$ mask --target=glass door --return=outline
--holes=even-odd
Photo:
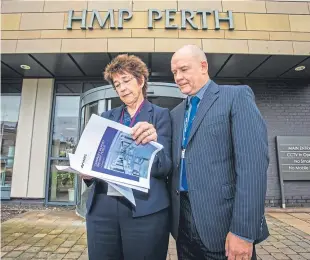
[[[88,122],[92,114],[100,115],[104,112],[108,110],[108,106],[109,102],[111,104],[110,100],[103,99],[103,100],[94,101],[82,107],[81,118],[80,124],[81,134],[85,126]],[[77,202],[76,213],[82,217],[85,217],[86,209],[86,203],[90,189],[87,187],[81,177],[78,177],[77,184]]]

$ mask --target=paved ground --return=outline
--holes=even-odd
[[[77,217],[73,211],[32,211],[20,215],[2,223],[1,238],[1,259],[19,259],[23,260],[30,259],[73,259],[84,260],[88,259],[87,255],[85,225],[84,221]],[[257,253],[260,259],[266,260],[273,259],[310,259],[310,213],[267,213],[267,220],[271,235],[268,240],[257,246]],[[173,260],[177,259],[174,240],[172,238],[169,245],[169,253],[166,259]]]

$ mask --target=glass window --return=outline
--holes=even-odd
[[[75,174],[66,172],[61,172],[56,169],[56,165],[68,166],[69,162],[68,157],[69,153],[74,153],[77,144],[78,138],[79,112],[80,96],[74,96],[68,95],[60,96],[56,95],[55,102],[54,116],[52,130],[52,144],[50,154],[50,164],[49,179],[48,200],[51,202],[62,202],[70,204],[75,202]]]
[[[119,97],[115,97],[117,98],[112,98],[111,101],[111,107],[112,109],[118,107],[122,105],[122,102]]]
[[[52,144],[52,148],[51,157],[56,158],[63,157],[68,158],[68,153],[73,153],[75,147],[77,143],[78,136],[79,114],[79,106],[80,96],[56,96],[56,101],[55,108],[53,129]]]
[[[161,97],[151,97],[147,99],[152,103],[162,107],[167,108],[170,110],[171,110],[177,106],[177,105],[183,101],[183,99],[181,98],[168,97],[164,97],[160,96]]]
[[[50,183],[49,196],[49,200],[55,202],[74,202],[75,200],[75,174],[67,172],[61,172],[57,170],[56,165],[66,166],[70,165],[68,160],[53,160],[51,161],[50,172]]]
[[[21,83],[2,83],[1,102],[1,131],[0,136],[1,158],[1,177],[0,186],[11,186],[13,171],[14,156],[15,152],[16,141],[16,137],[18,122],[20,104],[21,98],[20,93],[21,87]]]

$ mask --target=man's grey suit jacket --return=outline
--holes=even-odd
[[[191,208],[196,227],[202,241],[209,250],[216,252],[225,250],[225,241],[228,231],[253,240],[257,243],[267,238],[269,234],[264,215],[264,205],[267,186],[267,170],[269,162],[267,132],[265,123],[255,103],[253,91],[247,86],[218,85],[212,81],[201,100],[190,134],[187,148],[185,153],[186,171]],[[179,190],[180,178],[180,164],[184,114],[186,106],[185,100],[171,112],[173,136],[172,149],[172,156],[174,168],[170,183],[172,206],[172,235],[177,239],[180,211],[180,194]]]

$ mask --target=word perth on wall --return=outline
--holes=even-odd
[[[147,28],[152,30],[154,23],[164,18],[165,20],[165,29],[186,29],[187,24],[191,26],[193,29],[198,30],[198,26],[192,21],[195,16],[200,16],[201,26],[202,31],[208,29],[207,17],[213,14],[215,23],[215,29],[218,30],[220,29],[220,23],[225,22],[229,24],[229,30],[234,30],[233,15],[232,11],[227,11],[227,17],[220,17],[218,10],[209,11],[207,10],[199,10],[195,11],[184,9],[186,10],[181,10],[181,24],[176,24],[175,19],[176,14],[178,10],[172,9],[167,9],[162,11],[155,9],[149,9],[147,13],[148,17],[148,21]],[[103,18],[97,10],[92,10],[91,12],[87,12],[87,10],[83,10],[81,16],[74,16],[74,10],[68,10],[68,20],[67,29],[70,30],[72,29],[72,22],[80,22],[81,24],[80,28],[85,30],[86,29],[93,29],[93,27],[95,20],[99,23],[99,26],[103,29],[106,25],[109,20],[109,29],[123,29],[123,23],[131,20],[134,14],[128,9],[118,9],[117,13],[118,17],[118,23],[116,27],[115,22],[115,18],[114,9],[109,9]],[[87,15],[91,15],[88,26],[86,23],[87,19]]]

